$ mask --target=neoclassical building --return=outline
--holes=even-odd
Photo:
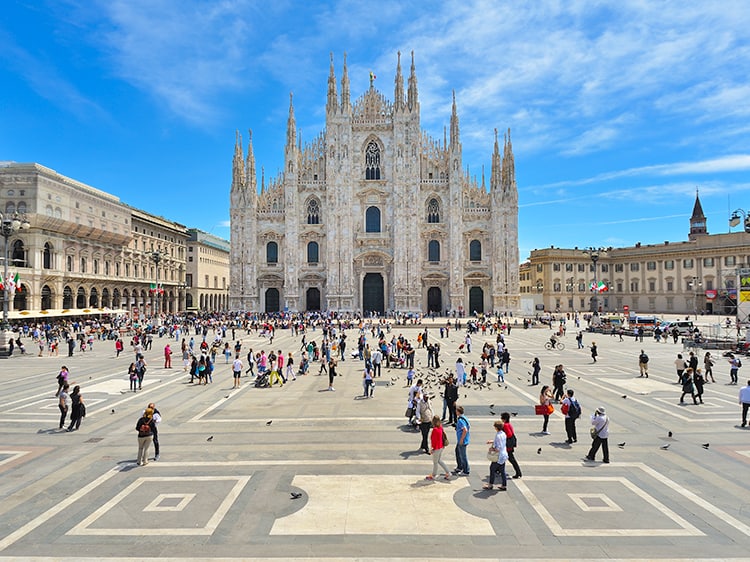
[[[18,272],[21,290],[12,296],[10,311],[26,311],[30,314],[83,311],[87,309],[125,309],[132,314],[151,316],[157,305],[164,314],[184,310],[187,227],[124,204],[115,196],[67,177],[39,164],[5,162],[0,164],[0,207],[7,216],[17,212],[27,216],[31,228],[13,234],[9,240],[9,268],[12,276]],[[153,289],[158,281],[161,290],[158,295]]]
[[[553,247],[532,250],[528,261],[521,265],[520,286],[524,312],[528,314],[544,310],[552,312],[590,311],[595,306],[600,312],[623,312],[624,307],[635,313],[664,313],[694,315],[703,313],[735,315],[737,308],[738,273],[750,265],[750,235],[742,231],[709,235],[706,219],[697,193],[690,218],[687,240],[602,249],[595,253],[597,260],[593,262],[591,251],[584,248],[561,248]],[[600,283],[608,290],[597,292],[594,300],[591,285]],[[741,320],[747,322],[746,314]]]
[[[262,176],[259,190],[251,137],[245,155],[239,133],[235,145],[230,202],[231,232],[230,282],[230,308],[245,310],[282,311],[327,310],[383,313],[387,311],[502,311],[519,309],[518,200],[510,132],[504,138],[501,152],[496,130],[489,185],[470,176],[463,166],[458,114],[454,95],[449,129],[439,141],[421,130],[417,82],[413,54],[406,88],[399,53],[392,101],[374,87],[372,75],[368,90],[352,102],[345,56],[339,94],[332,56],[328,83],[325,130],[304,146],[298,138],[293,103],[290,96],[283,173],[267,182]]]
[[[217,311],[228,309],[229,282],[229,259],[230,251],[229,242],[219,237],[192,227],[188,232],[189,236],[187,241],[186,298],[185,302],[187,310]]]

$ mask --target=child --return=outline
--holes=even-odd
[[[500,382],[504,383],[504,372],[501,366],[501,365],[498,364],[497,373],[498,378],[498,382]]]
[[[409,368],[407,372],[407,380],[408,386],[412,387],[414,375],[415,373],[413,368]]]

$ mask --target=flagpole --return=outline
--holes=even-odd
[[[31,226],[26,217],[15,213],[9,216],[0,213],[1,230],[4,241],[3,289],[3,312],[2,325],[0,328],[0,357],[5,358],[10,357],[10,348],[9,341],[12,336],[8,317],[9,313],[9,269],[8,265],[9,259],[9,241],[10,237],[19,231],[28,229]]]

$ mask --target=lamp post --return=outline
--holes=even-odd
[[[30,224],[25,215],[20,215],[16,213],[9,215],[0,214],[1,231],[4,239],[4,259],[3,282],[3,310],[2,325],[0,328],[0,357],[7,358],[10,354],[10,350],[9,339],[10,327],[8,318],[10,297],[8,284],[9,272],[8,262],[9,262],[9,238],[20,230],[25,230],[29,228]]]
[[[162,259],[162,252],[158,249],[151,252],[151,258],[155,264],[155,277],[156,283],[154,291],[155,299],[156,322],[156,326],[160,326],[160,316],[159,299],[160,295],[159,280],[159,264]]]
[[[702,287],[702,283],[697,276],[693,277],[692,285],[694,300],[694,311],[695,319],[697,322],[698,316],[698,298],[700,294]]]
[[[731,215],[729,220],[729,224],[730,228],[739,225],[740,221],[740,214],[744,219],[743,223],[744,225],[744,230],[746,233],[750,233],[750,216],[747,212],[742,209],[736,209]]]
[[[599,260],[602,253],[607,249],[600,247],[599,248],[591,247],[583,251],[591,260],[593,264],[593,283],[591,288],[593,294],[590,300],[590,311],[598,314],[599,310],[598,301],[597,271],[597,263]]]
[[[570,277],[567,281],[566,286],[566,290],[570,292],[569,303],[569,307],[568,307],[571,311],[575,311],[575,304],[574,297],[575,299],[574,291],[575,287],[574,282],[575,281],[574,277]]]

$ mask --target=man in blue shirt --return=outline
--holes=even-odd
[[[458,475],[462,474],[467,475],[471,474],[467,456],[467,447],[470,441],[470,425],[464,414],[464,407],[459,405],[456,409],[457,418],[456,423],[456,446],[455,451],[457,464],[457,468],[452,473]]]

